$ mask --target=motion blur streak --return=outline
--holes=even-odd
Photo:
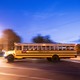
[[[11,76],[21,77],[25,77],[33,79],[37,80],[35,79],[42,80],[53,80],[51,79],[44,78],[34,77],[23,75],[19,75],[15,74],[5,73],[0,72],[0,75],[4,75]]]

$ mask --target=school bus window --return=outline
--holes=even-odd
[[[28,50],[28,46],[24,46],[23,49],[24,50]]]
[[[46,46],[46,50],[50,50],[50,46]]]
[[[67,49],[66,46],[62,46],[62,50],[66,50]]]
[[[66,49],[69,50],[70,50],[70,46],[66,46]]]
[[[61,50],[62,50],[62,46],[59,46],[58,49]]]
[[[54,50],[54,46],[51,46],[51,50]]]
[[[37,46],[35,46],[34,45],[33,50],[37,50]]]
[[[55,46],[55,50],[58,50],[58,46]]]
[[[45,46],[42,46],[42,50],[45,50]]]
[[[42,50],[41,47],[42,46],[39,46],[37,47],[39,51]]]
[[[28,50],[33,50],[33,46],[28,46]]]
[[[21,46],[16,46],[16,50],[21,50],[22,49]]]
[[[72,46],[71,45],[70,50],[74,50],[74,47]]]

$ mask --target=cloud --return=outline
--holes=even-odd
[[[69,42],[78,43],[80,44],[80,38],[77,39]]]

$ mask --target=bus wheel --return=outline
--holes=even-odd
[[[52,60],[51,58],[47,58],[47,59],[50,63]]]
[[[52,61],[55,62],[59,62],[60,60],[59,56],[57,55],[53,55],[52,57]]]
[[[10,62],[14,62],[14,56],[12,55],[8,55],[7,57],[7,61]]]

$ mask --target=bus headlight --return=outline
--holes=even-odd
[[[5,52],[3,56],[4,57],[5,57],[6,59],[7,55]]]

